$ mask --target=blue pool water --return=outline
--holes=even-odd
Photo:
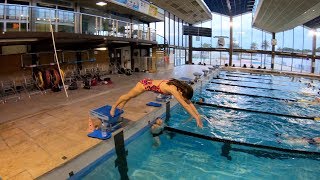
[[[152,137],[148,129],[140,132],[138,137],[126,146],[128,153],[126,159],[128,171],[123,172],[125,168],[119,168],[119,157],[113,155],[93,165],[90,171],[80,173],[83,179],[121,179],[120,172],[127,174],[130,179],[258,179],[317,179],[320,175],[319,168],[320,156],[293,154],[232,144],[231,147],[224,143],[205,140],[180,134],[169,135],[165,133],[160,136],[161,146],[154,146]],[[319,146],[314,145],[288,142],[284,137],[275,135],[280,134],[292,137],[306,137],[310,138],[320,136],[320,122],[306,119],[292,118],[253,112],[246,112],[221,108],[196,105],[202,117],[204,124],[204,129],[197,128],[194,120],[185,121],[191,116],[178,104],[171,111],[171,118],[167,124],[171,127],[190,132],[241,142],[264,145],[282,148],[319,152]],[[302,116],[311,116],[320,117],[319,105],[312,105],[304,103],[289,103],[284,101],[265,98],[260,98],[206,91],[206,89],[215,89],[219,90],[272,97],[277,97],[293,99],[312,99],[311,95],[315,96],[317,90],[312,90],[307,93],[300,89],[304,88],[308,89],[306,84],[311,80],[298,78],[291,81],[289,77],[245,75],[238,75],[244,77],[232,77],[224,76],[229,72],[223,72],[221,77],[231,79],[246,80],[251,82],[229,81],[218,79],[211,80],[217,82],[227,82],[233,84],[279,89],[279,91],[273,91],[253,89],[208,83],[196,91],[194,100],[204,97],[206,103],[215,104],[224,106]],[[272,79],[273,84],[264,85],[260,83],[271,80],[251,79],[245,77],[259,77],[267,79]],[[312,85],[318,88],[318,81],[313,81]]]
[[[319,166],[320,158],[309,156],[288,154],[259,149],[249,148],[238,145],[232,145],[229,155],[232,158],[230,159],[221,155],[223,143],[209,141],[190,137],[177,134],[171,139],[164,135],[160,136],[161,144],[159,147],[152,147],[153,140],[148,130],[125,148],[128,150],[127,162],[128,166],[128,171],[126,172],[130,179],[134,180],[172,179],[238,179],[289,179],[317,179],[319,176]],[[92,171],[83,178],[88,180],[109,179],[121,179],[118,167],[115,167],[116,156],[113,156],[100,164]]]

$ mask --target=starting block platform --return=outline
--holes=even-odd
[[[107,135],[106,137],[102,137],[100,129],[96,129],[88,134],[88,137],[96,138],[104,140],[110,138],[112,132],[120,128],[122,123],[122,122],[120,119],[121,114],[123,114],[123,110],[116,108],[115,113],[113,118],[110,114],[111,107],[113,106],[107,105],[91,110],[90,111],[90,118],[96,118],[98,119],[107,126]]]

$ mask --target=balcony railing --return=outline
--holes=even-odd
[[[0,31],[7,32],[15,31],[36,32],[50,32],[50,22],[53,26],[54,32],[64,32],[86,34],[129,38],[133,38],[145,40],[156,41],[157,39],[156,34],[156,30],[148,27],[142,24],[137,24],[123,21],[106,17],[64,10],[31,6],[20,5],[4,4],[0,3]]]

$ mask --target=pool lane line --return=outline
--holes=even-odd
[[[261,89],[270,90],[274,90],[283,91],[279,89],[267,88],[260,87],[248,86],[240,85],[225,83],[215,82],[211,82],[209,83],[224,85],[231,86],[242,87],[246,88]]]
[[[291,82],[289,81],[285,81],[272,79],[258,78],[243,76],[228,75],[224,75],[228,77],[243,78],[253,79],[260,80],[267,80],[269,81],[281,83],[286,82]],[[302,85],[300,81],[299,84],[292,84],[287,86],[295,86],[302,87],[300,86]],[[277,85],[276,83],[275,85]],[[278,85],[280,85],[279,83]]]
[[[301,88],[300,87],[302,86],[296,85],[289,85],[276,83],[270,82],[265,82],[251,81],[243,80],[235,79],[223,78],[219,77],[221,78],[211,78],[214,80],[218,79],[221,80],[232,81],[247,82],[253,83],[264,84],[270,85],[281,86],[285,86],[283,87],[288,86],[293,86]],[[281,81],[276,81],[279,82],[281,83]]]
[[[245,78],[252,79],[265,80],[272,81],[272,79],[268,78],[261,78],[255,77],[241,76],[227,74],[224,76],[230,77]]]
[[[246,88],[259,89],[271,90],[275,90],[285,92],[291,92],[300,94],[299,92],[293,91],[289,91],[289,90],[287,91],[279,89],[269,88],[260,87],[250,86],[240,85],[234,84],[224,83],[211,81],[210,83],[215,84],[227,85],[232,86],[242,87]],[[307,96],[311,97],[310,96],[314,97],[314,94],[310,93],[305,93],[303,94]],[[281,86],[283,85],[278,85]]]
[[[243,75],[257,76],[261,76],[264,77],[262,76],[270,77],[271,75],[270,74],[266,74],[252,73],[245,73],[231,72],[225,72],[229,74],[230,74],[234,75],[232,74],[238,75],[236,74]]]
[[[294,102],[298,102],[298,100],[292,99],[279,98],[266,96],[254,95],[247,94],[241,93],[231,92],[219,90],[213,89],[205,89],[208,91],[215,92],[219,92],[229,94],[236,95],[240,95],[252,97],[259,98],[265,98],[278,100],[287,101]]]
[[[286,86],[284,85],[275,84],[270,82],[260,82],[254,81],[240,80],[236,79],[222,78],[212,78],[215,79],[224,80],[231,81],[235,81],[248,82],[253,83],[266,84],[273,85]]]
[[[204,135],[186,131],[178,129],[168,126],[167,125],[164,129],[168,131],[178,133],[184,135],[212,141],[226,143],[240,145],[255,148],[266,149],[271,150],[284,152],[289,153],[299,154],[312,155],[320,155],[320,152],[310,151],[299,150],[283,148],[271,146],[269,146],[258,144],[254,144],[245,142],[241,142],[237,141],[224,139],[211,136]]]
[[[205,103],[195,102],[195,104],[203,106],[215,107],[218,108],[229,109],[239,111],[251,112],[256,113],[272,115],[280,116],[285,117],[294,118],[310,120],[317,120],[318,117],[299,116],[293,115],[283,114],[279,113],[271,112],[262,111],[254,110],[239,108],[232,107],[219,105],[215,104]]]

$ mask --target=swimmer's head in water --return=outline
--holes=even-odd
[[[158,117],[155,122],[155,124],[162,125],[163,121],[160,117]]]
[[[314,139],[313,137],[314,144],[320,144],[320,137],[315,137]]]
[[[201,97],[200,99],[199,97],[199,102],[202,103],[204,103],[205,99]]]

